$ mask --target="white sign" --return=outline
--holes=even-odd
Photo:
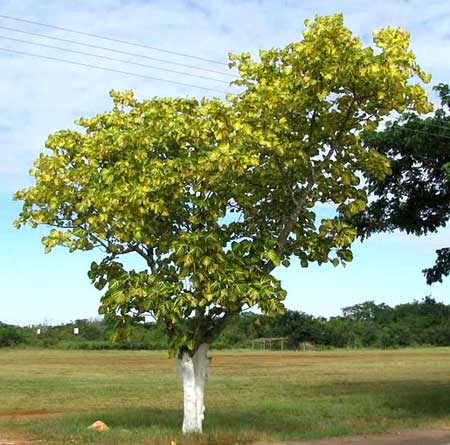
[[[41,330],[39,327],[36,331],[36,334],[39,335],[41,334]]]
[[[74,331],[74,335],[78,335],[79,333],[79,328],[75,327],[73,333]]]

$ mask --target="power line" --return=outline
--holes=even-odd
[[[137,77],[149,80],[154,80],[195,88],[204,90],[211,91],[222,94],[228,94],[228,92],[193,84],[169,80],[141,74],[99,66],[70,60],[47,56],[21,51],[0,47],[0,51],[3,51],[23,55],[45,59],[53,61],[63,62],[69,64],[81,66],[106,71]]]
[[[79,62],[31,53],[0,47],[0,50],[7,52],[61,62],[95,69],[123,74],[150,80],[154,80],[210,91],[217,92],[221,94],[228,94],[228,92],[223,91],[198,85],[164,79],[132,72],[126,71]],[[139,63],[116,58],[59,47],[0,35],[0,38],[23,43],[89,56],[117,62],[129,64],[169,72],[228,84],[228,82],[218,79],[188,73]],[[84,43],[26,31],[0,26],[0,29],[3,29],[66,42],[134,56],[167,63],[184,66],[190,68],[213,72],[219,74],[235,77],[236,76],[220,72],[154,58],[142,55]],[[450,137],[416,129],[409,128],[404,126],[391,127],[406,131],[410,131],[444,139],[450,139]],[[448,128],[422,121],[421,125],[447,130]],[[36,24],[37,23],[21,19],[12,18],[7,16],[0,15],[0,18],[9,18]],[[66,29],[47,25],[41,25],[61,29]],[[87,33],[79,33],[88,35]],[[110,40],[109,38],[104,38]]]
[[[414,129],[405,127],[401,127],[400,126],[396,127],[389,127],[392,128],[397,128],[402,131],[410,131],[427,135],[432,136],[438,138],[449,139],[450,141],[450,136],[446,136],[437,134],[436,133],[432,133],[425,131]]]
[[[106,60],[139,66],[142,67],[173,73],[192,77],[204,79],[212,81],[219,82],[229,85],[229,82],[222,80],[200,75],[193,74],[181,71],[158,67],[150,65],[115,58],[76,50],[35,42],[4,36],[0,35],[0,39],[4,39],[17,42],[24,43],[47,48],[55,49],[63,51],[87,56],[100,58]]]
[[[184,57],[198,60],[211,63],[227,66],[227,63],[219,61],[188,54],[159,48],[134,42],[109,37],[97,34],[84,32],[77,30],[48,24],[44,23],[16,17],[4,15],[0,15],[0,18],[17,21],[25,23],[32,24],[53,29],[65,31],[77,34],[96,38],[118,43],[126,44],[132,46],[137,47],[144,48],[165,53]]]
[[[159,62],[183,67],[196,70],[208,72],[237,79],[238,76],[225,72],[212,69],[199,67],[194,65],[185,64],[180,62],[175,62],[163,59],[161,59],[145,55],[122,50],[114,49],[97,45],[76,41],[59,37],[52,36],[44,34],[21,30],[22,29],[0,26],[0,29],[44,38],[63,42],[96,49],[112,52],[145,59]]]
[[[421,120],[419,125],[421,125],[425,127],[435,128],[449,131],[450,129],[450,122],[448,122],[448,126],[446,127],[441,125],[431,124],[433,123],[428,123],[424,120]]]
[[[430,119],[436,119],[434,117],[421,118],[415,114],[411,116],[417,119],[414,121],[410,121],[406,119],[404,120],[400,119],[390,123],[395,125],[398,127],[404,126],[410,124],[414,124],[420,126],[440,129],[445,130],[450,130],[450,116],[444,116],[444,118],[440,118],[443,125],[436,124],[427,121]],[[448,124],[446,126],[443,124]],[[390,126],[393,128],[393,125]]]

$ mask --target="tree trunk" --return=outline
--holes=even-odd
[[[178,359],[178,368],[183,385],[184,399],[184,415],[182,433],[202,433],[202,422],[204,418],[204,395],[205,387],[208,377],[208,359],[207,355],[209,347],[208,343],[203,343],[198,348],[193,357],[185,351]]]

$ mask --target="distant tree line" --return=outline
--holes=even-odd
[[[383,303],[379,304],[369,301],[342,309],[342,315],[329,318],[317,317],[298,311],[289,310],[284,314],[272,318],[254,313],[244,313],[232,320],[214,343],[214,347],[220,349],[249,347],[251,340],[269,337],[285,337],[285,347],[292,349],[303,348],[306,344],[310,348],[391,348],[420,345],[441,346],[450,346],[450,306],[436,301],[430,297],[426,297],[422,300],[391,307]],[[131,327],[127,339],[112,342],[113,324],[107,320],[78,320],[72,323],[55,326],[40,326],[41,333],[37,334],[37,326],[31,327],[12,326],[0,323],[0,347],[28,346],[73,349],[167,349],[167,340],[162,327],[152,323],[138,324]],[[73,330],[76,326],[79,330],[79,335],[74,335]]]
[[[123,340],[113,341],[114,329],[113,323],[106,319],[100,320],[93,320],[81,319],[70,323],[52,326],[42,325],[27,327],[11,326],[0,322],[0,347],[31,346],[48,348],[79,349],[167,349],[167,340],[162,328],[154,324],[135,324],[129,331],[128,337]],[[78,335],[74,334],[74,328],[78,328]]]

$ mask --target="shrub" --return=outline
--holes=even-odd
[[[21,343],[25,343],[25,337],[24,333],[19,329],[21,328],[5,325],[0,325],[0,347],[13,347]]]

